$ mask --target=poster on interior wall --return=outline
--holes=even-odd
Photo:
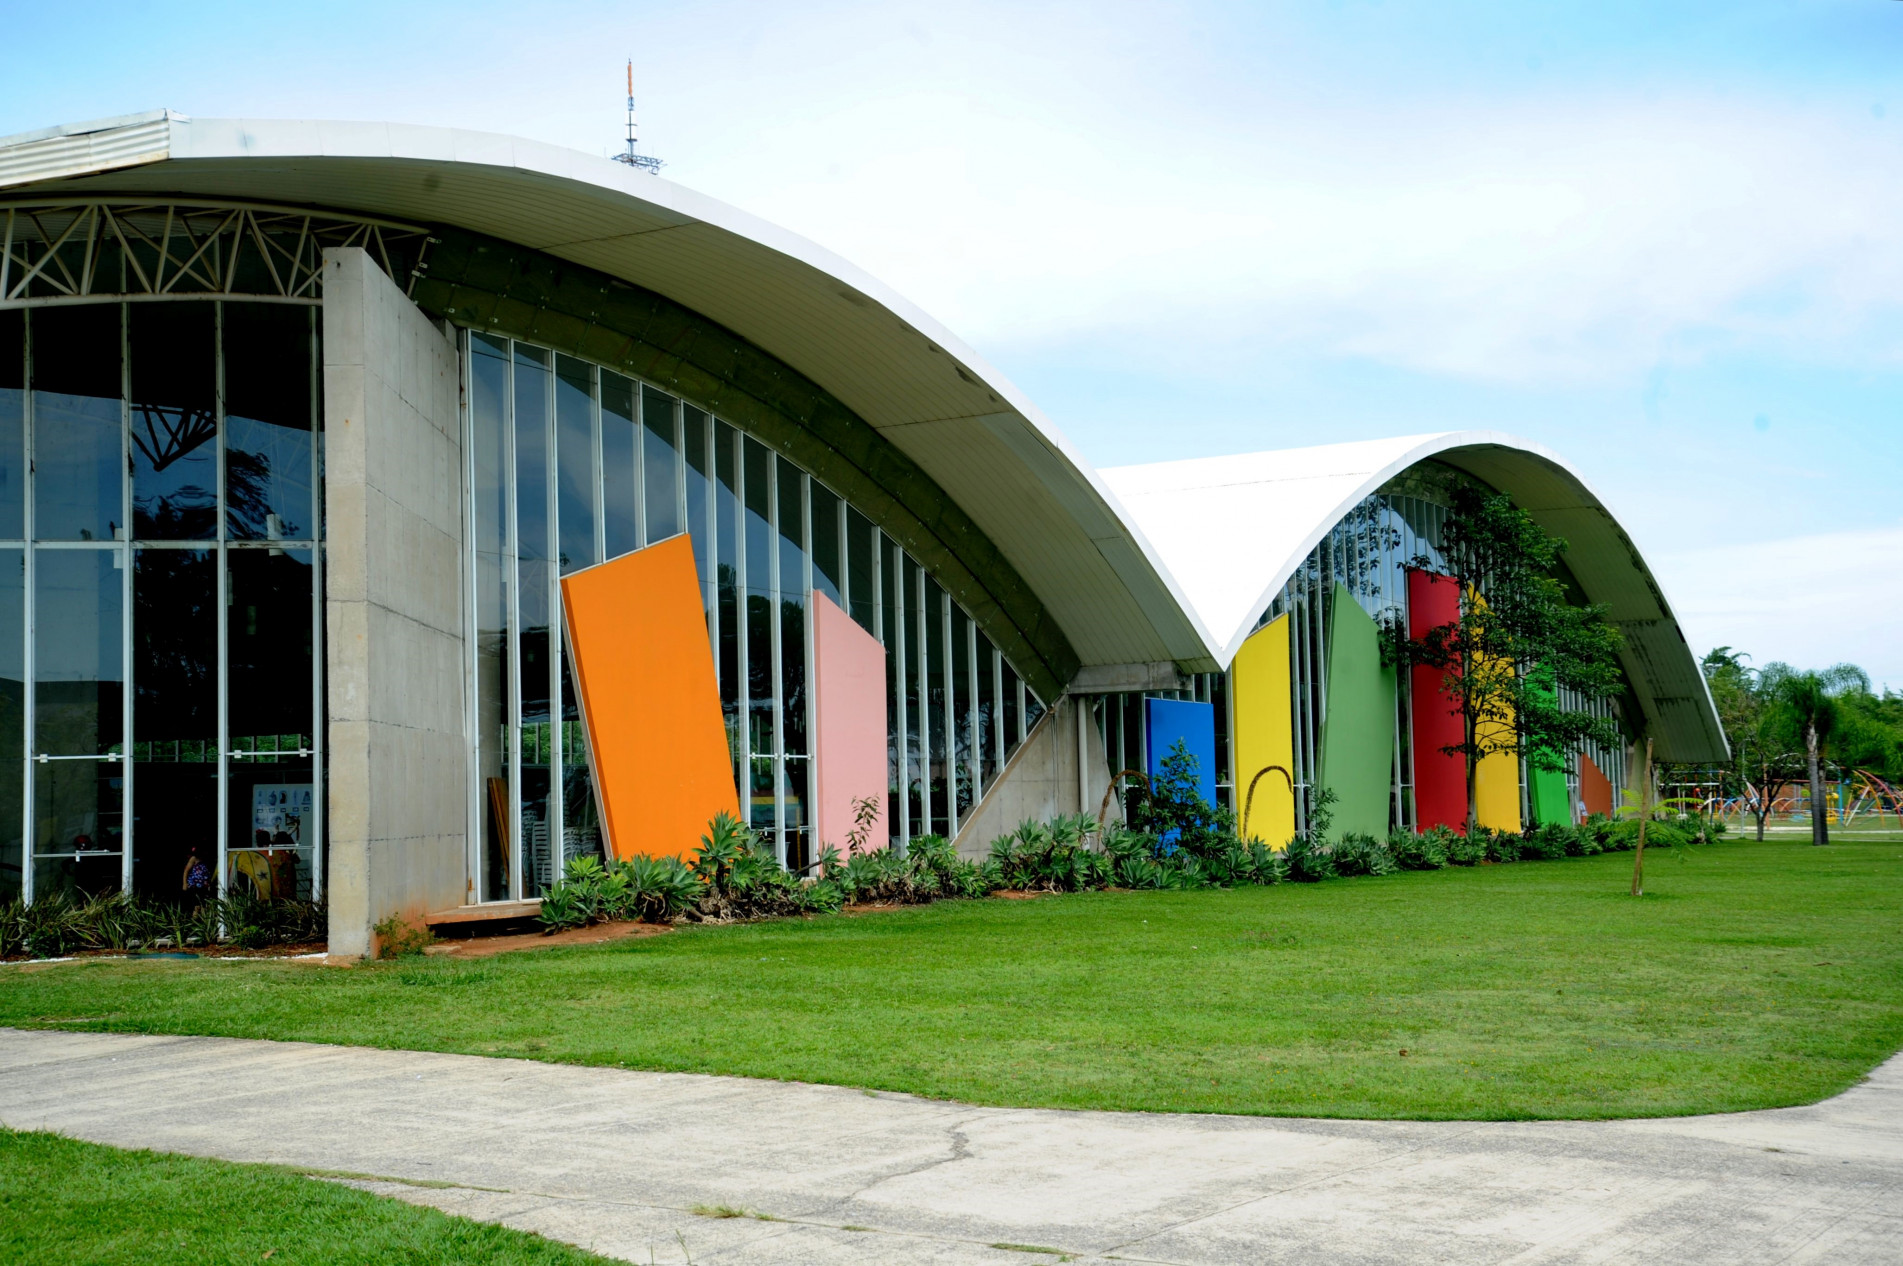
[[[253,787],[253,842],[255,846],[300,847],[302,843],[302,829],[312,811],[313,801],[313,783],[294,784],[258,784]]]

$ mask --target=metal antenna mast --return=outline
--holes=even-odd
[[[632,77],[632,59],[627,64],[627,98],[626,149],[625,153],[614,155],[614,160],[653,174],[657,173],[664,164],[659,158],[637,152],[637,128]]]

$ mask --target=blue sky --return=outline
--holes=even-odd
[[[507,131],[602,154],[619,143],[621,61],[635,57],[645,143],[674,179],[788,225],[863,265],[944,321],[1020,384],[1099,465],[1475,426],[1513,431],[1571,457],[1626,521],[1661,573],[1692,640],[1815,665],[1850,658],[1903,689],[1903,235],[1896,228],[1903,201],[1903,3],[1281,4],[327,4],[325,8],[92,4],[82,33],[56,6],[1,0],[0,132],[163,105],[196,115],[376,118]]]

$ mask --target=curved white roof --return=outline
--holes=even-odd
[[[163,110],[0,138],[0,194],[172,195],[294,203],[468,229],[578,263],[665,296],[719,323],[818,383],[920,465],[984,531],[1056,620],[1084,665],[1174,660],[1190,668],[1211,668],[1207,639],[1144,538],[1126,522],[1096,474],[1066,438],[1014,385],[937,322],[860,269],[802,237],[667,180],[600,157],[513,137],[455,129],[354,122],[192,119]]]
[[[1560,456],[1539,445],[1497,432],[1472,430],[1105,469],[1101,475],[1139,525],[1196,609],[1222,665],[1229,665],[1267,607],[1315,545],[1355,505],[1406,469],[1431,458],[1467,472],[1509,495],[1547,530],[1570,542],[1566,562],[1591,603],[1604,603],[1626,636],[1623,667],[1656,734],[1661,759],[1696,761],[1722,759],[1727,749],[1705,681],[1661,588],[1627,534],[1583,477]]]

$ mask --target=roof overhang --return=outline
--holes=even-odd
[[[1147,540],[1125,519],[1105,485],[1064,436],[1004,377],[937,323],[860,269],[795,234],[651,174],[591,155],[510,137],[462,130],[372,123],[198,119],[157,111],[0,139],[0,197],[84,195],[196,197],[287,203],[466,229],[571,262],[658,293],[735,333],[831,393],[936,481],[1039,597],[1084,666],[1173,660],[1191,670],[1213,668],[1208,639]]]
[[[1537,444],[1496,432],[1474,430],[1107,469],[1100,473],[1158,550],[1215,638],[1220,663],[1229,664],[1268,606],[1316,544],[1356,505],[1407,469],[1433,458],[1506,493],[1550,533],[1569,542],[1565,562],[1589,602],[1603,604],[1626,638],[1621,662],[1662,760],[1717,761],[1726,756],[1726,742],[1702,672],[1661,587],[1628,534],[1579,472],[1555,453]]]

